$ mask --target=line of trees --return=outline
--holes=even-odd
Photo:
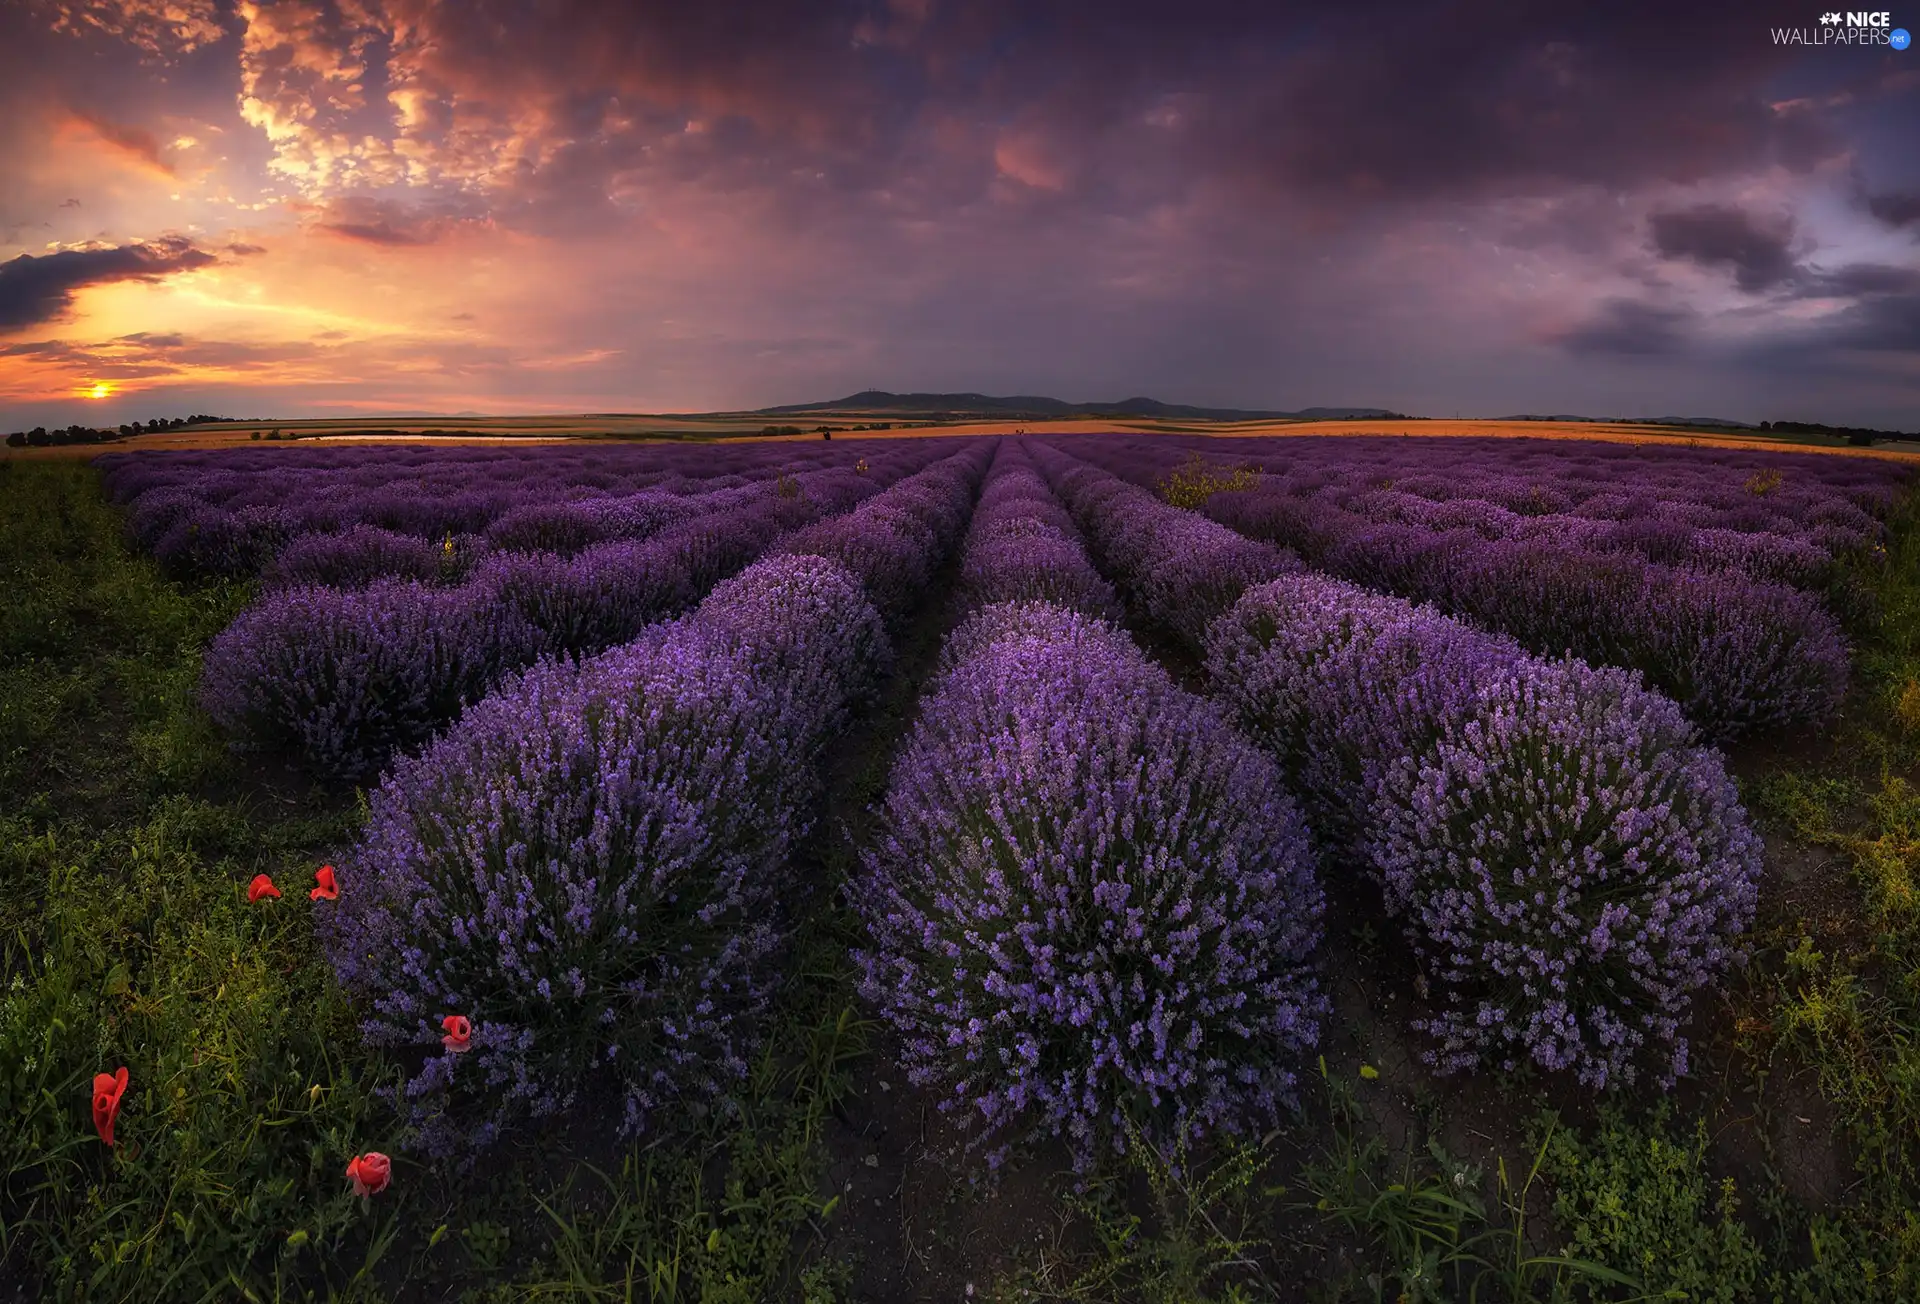
[[[110,442],[121,438],[180,429],[190,425],[232,420],[228,418],[200,414],[179,418],[157,418],[144,422],[137,421],[113,427],[96,428],[77,424],[64,428],[49,429],[43,426],[9,433],[4,442],[11,447],[47,447]]]
[[[1818,423],[1787,421],[1762,421],[1759,428],[1765,432],[1826,435],[1845,438],[1851,445],[1866,446],[1878,440],[1907,440],[1920,438],[1920,435],[1867,428],[1829,425]]]

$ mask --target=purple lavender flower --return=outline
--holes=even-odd
[[[1310,963],[1323,909],[1303,826],[1274,766],[1236,736],[1205,702],[1183,692],[1104,622],[1037,603],[986,608],[954,636],[963,652],[939,680],[895,769],[856,902],[866,916],[872,943],[859,953],[863,993],[898,1031],[910,1078],[941,1089],[944,1105],[994,1164],[1011,1144],[1041,1135],[1063,1136],[1082,1164],[1123,1141],[1128,1118],[1158,1142],[1265,1124],[1292,1100],[1293,1065],[1315,1042],[1325,1005]]]
[[[487,1144],[521,1118],[563,1111],[592,1080],[616,1082],[625,1101],[624,1131],[644,1130],[663,1108],[701,1107],[744,1074],[783,938],[778,908],[788,847],[804,832],[817,784],[817,755],[886,655],[879,619],[852,577],[825,559],[797,556],[768,560],[719,588],[695,614],[585,663],[548,662],[475,706],[420,756],[403,758],[374,796],[367,831],[340,867],[340,900],[319,910],[318,928],[343,984],[372,1003],[364,1032],[373,1044],[437,1046],[440,1016],[457,1011],[473,1020],[473,1049],[462,1056],[432,1055],[404,1092],[421,1144],[438,1154]]]
[[[1484,706],[1469,719],[1449,721],[1433,745],[1387,764],[1368,802],[1362,851],[1425,963],[1438,1012],[1418,1025],[1437,1039],[1436,1062],[1446,1069],[1526,1058],[1595,1087],[1632,1082],[1643,1063],[1667,1084],[1687,1068],[1687,1043],[1681,1034],[1692,997],[1743,956],[1743,938],[1756,908],[1761,849],[1717,753],[1692,744],[1692,730],[1671,702],[1640,689],[1632,676],[1572,661],[1546,663],[1527,658],[1479,689]]]
[[[1667,1082],[1687,1066],[1683,1027],[1692,996],[1738,959],[1755,910],[1759,847],[1717,753],[1701,745],[1677,708],[1625,672],[1533,658],[1508,639],[1466,627],[1433,611],[1320,576],[1299,574],[1250,590],[1210,634],[1208,670],[1249,730],[1285,761],[1308,797],[1317,827],[1368,868],[1422,963],[1435,1013],[1418,1024],[1437,1038],[1431,1061],[1446,1069],[1525,1058],[1598,1087],[1631,1081],[1645,1067]]]
[[[830,559],[798,552],[769,558],[718,584],[695,611],[588,661],[546,661],[471,707],[418,757],[402,757],[376,794],[361,845],[340,866],[340,899],[319,915],[319,931],[343,983],[373,1007],[364,1029],[373,1044],[437,1046],[441,1016],[456,1011],[473,1022],[473,1044],[463,1055],[432,1055],[402,1093],[420,1144],[437,1154],[488,1144],[522,1118],[563,1111],[594,1078],[618,1085],[627,1134],[647,1129],[665,1109],[704,1108],[743,1075],[781,951],[783,862],[816,805],[820,753],[879,675],[888,654],[882,623],[858,577]],[[957,536],[989,449],[973,444],[871,500],[925,519],[959,503],[946,533]],[[773,515],[806,509],[784,493]],[[747,513],[745,530],[765,529],[769,520]],[[926,572],[938,556],[908,559]]]

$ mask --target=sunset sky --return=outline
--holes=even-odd
[[[1275,407],[1371,405],[1436,416],[1553,412],[1800,419],[1920,429],[1920,51],[1886,45],[1776,45],[1773,28],[1819,31],[1822,9],[1804,4],[1287,4],[917,0],[612,3],[380,0],[0,0],[0,429],[204,412],[241,416],[732,409],[822,399],[870,387]],[[1920,32],[1913,0],[1890,23]]]

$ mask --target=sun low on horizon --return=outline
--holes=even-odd
[[[1345,403],[1427,415],[1571,412],[1912,425],[1920,374],[1920,57],[1901,43],[1819,44],[1820,16],[1793,6],[1572,5],[1517,21],[1503,5],[1326,7],[1128,4],[1090,15],[1066,1],[853,0],[810,6],[461,5],[409,0],[24,0],[0,8],[0,428],[199,413],[289,417],[411,412],[701,411],[811,401],[877,387],[1286,409]]]

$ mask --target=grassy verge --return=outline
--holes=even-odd
[[[314,853],[346,837],[355,817],[350,802],[240,794],[226,756],[193,701],[199,647],[246,596],[240,588],[182,591],[120,546],[118,516],[101,502],[93,472],[79,464],[1,462],[0,475],[0,819],[0,1276],[26,1298],[114,1300],[355,1294],[392,1235],[392,1215],[352,1201],[341,1175],[350,1155],[391,1142],[370,1094],[377,1068],[358,1054],[351,1018],[314,951],[304,916]],[[95,1134],[90,1108],[93,1075],[125,1066],[130,1075],[111,1150]],[[286,886],[282,899],[249,906],[245,885],[263,871]]]

